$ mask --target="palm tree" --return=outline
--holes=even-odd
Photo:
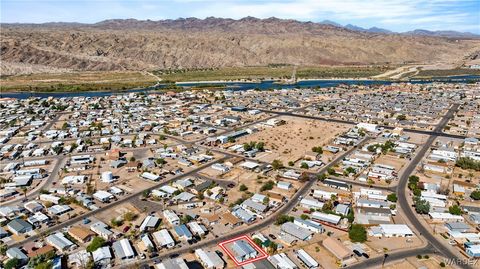
[[[0,185],[3,190],[4,185],[7,181],[7,179],[3,177],[0,177]]]
[[[22,191],[24,195],[24,198],[27,199],[27,193],[28,189],[26,187],[22,187]]]

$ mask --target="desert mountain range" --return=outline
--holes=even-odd
[[[260,19],[249,17],[237,20],[210,17],[205,19],[193,18],[157,21],[128,19],[122,20],[108,20],[92,24],[67,23],[23,24],[2,24],[0,33],[1,53],[1,75],[31,72],[58,72],[76,70],[142,70],[236,66],[253,66],[273,64],[321,65],[386,64],[456,62],[460,63],[480,53],[480,38],[472,34],[447,31],[434,32],[421,30],[404,33],[395,33],[379,28],[364,29],[353,25],[342,26],[331,23],[304,22],[274,18]]]

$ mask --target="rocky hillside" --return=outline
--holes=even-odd
[[[37,70],[122,70],[146,70],[175,68],[192,68],[278,64],[319,65],[350,64],[374,64],[411,62],[422,63],[449,62],[459,61],[480,49],[479,39],[457,40],[439,37],[417,36],[357,31],[333,25],[272,18],[268,19],[259,19],[248,17],[239,20],[212,18],[202,20],[193,18],[173,20],[152,21],[124,20],[108,20],[93,24],[50,23],[37,25],[23,24],[3,24],[0,34],[2,69],[2,74],[15,74]]]

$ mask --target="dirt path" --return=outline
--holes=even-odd
[[[404,76],[408,74],[410,75],[407,76],[411,77],[417,75],[420,70],[420,66],[404,66],[391,70],[390,70],[382,74],[377,75],[372,77],[373,78],[383,78],[396,79],[400,79],[404,77]],[[411,73],[413,74],[409,74],[409,73]]]

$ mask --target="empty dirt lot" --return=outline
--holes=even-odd
[[[287,123],[283,125],[269,128],[267,127],[251,135],[238,140],[239,143],[244,143],[252,141],[264,142],[267,152],[256,155],[258,159],[265,162],[270,162],[276,159],[281,160],[285,165],[290,161],[295,161],[301,158],[315,146],[324,146],[328,144],[339,134],[347,130],[349,126],[335,123],[329,123],[316,120],[303,119],[294,117],[280,117]]]

